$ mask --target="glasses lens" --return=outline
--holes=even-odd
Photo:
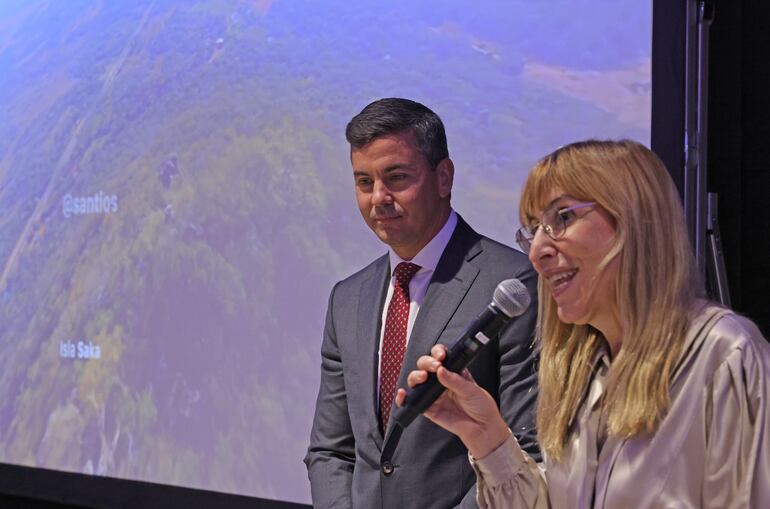
[[[529,230],[525,227],[521,227],[516,233],[515,237],[518,244],[524,253],[529,253],[531,245],[532,239],[533,238]]]
[[[543,222],[544,220],[544,229],[551,238],[555,240],[561,237],[565,230],[565,224],[562,216],[559,212],[559,208],[554,208],[544,212]]]

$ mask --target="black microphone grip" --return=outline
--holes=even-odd
[[[452,345],[447,348],[446,356],[441,365],[452,372],[458,373],[468,366],[478,353],[492,341],[496,339],[503,328],[511,319],[507,316],[492,303],[475,319],[465,331]],[[393,417],[397,424],[405,429],[419,415],[432,405],[444,391],[445,387],[439,382],[435,373],[429,373],[428,378],[425,382],[407,390],[407,394],[402,406],[396,410]]]

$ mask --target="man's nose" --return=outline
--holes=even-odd
[[[382,180],[376,180],[373,186],[372,199],[373,205],[384,205],[392,203],[393,199],[392,195],[390,191],[386,185]]]

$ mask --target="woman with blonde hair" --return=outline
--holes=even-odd
[[[541,348],[537,415],[538,437],[546,461],[538,466],[519,448],[490,396],[472,381],[467,371],[460,375],[440,367],[446,349],[437,344],[408,377],[410,387],[424,382],[431,371],[448,390],[424,415],[460,437],[468,448],[478,479],[477,497],[480,507],[629,508],[676,507],[770,507],[770,347],[752,322],[702,298],[678,192],[659,158],[636,141],[588,141],[564,146],[541,160],[531,171],[521,196],[518,241],[539,274],[539,314],[536,340]],[[405,392],[400,388],[396,402],[403,402]]]

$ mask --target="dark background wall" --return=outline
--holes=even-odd
[[[770,118],[770,33],[766,29],[759,2],[748,0],[716,1],[714,21],[711,27],[709,67],[709,125],[708,191],[720,193],[719,219],[733,307],[758,323],[766,337],[770,336],[770,303],[767,294],[770,287],[770,133],[767,122]],[[4,482],[0,483],[0,491],[14,494],[0,494],[0,507],[24,509],[74,509],[80,507],[146,507],[129,502],[143,499],[137,492],[154,493],[154,507],[246,507],[245,500],[206,494],[195,495],[188,490],[168,489],[135,483],[107,480],[92,481],[67,474],[39,472],[4,466]],[[98,492],[110,492],[113,497],[125,491],[124,503],[113,505],[98,503],[81,506],[45,501],[77,498],[78,485],[87,487],[94,500],[99,499]],[[678,125],[659,125],[667,139],[661,142],[666,150],[675,151],[682,146],[676,136]],[[657,65],[653,73],[672,73],[674,68]],[[660,51],[678,51],[677,42],[672,40]],[[254,507],[269,507],[270,503],[261,502]],[[9,475],[19,477],[17,484],[9,479]],[[32,477],[46,479],[41,484]],[[55,493],[70,493],[66,498]]]
[[[719,193],[719,220],[733,308],[757,322],[766,337],[770,336],[770,231],[768,216],[770,184],[770,130],[768,126],[770,107],[770,36],[760,8],[761,2],[749,1],[717,1],[715,7],[715,17],[711,29],[710,44],[708,190]]]

